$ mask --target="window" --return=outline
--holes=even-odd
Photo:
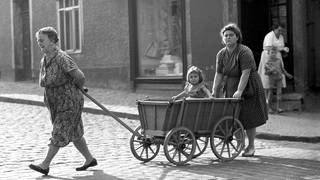
[[[59,0],[57,1],[58,11],[58,26],[60,37],[60,45],[61,49],[71,53],[74,52],[80,52],[81,50],[81,31],[80,10],[80,0]]]
[[[287,0],[271,0],[269,6],[270,16],[271,24],[276,23],[274,22],[279,22],[287,27],[288,26],[287,19]],[[287,32],[285,32],[284,35],[285,42],[287,42]]]
[[[137,25],[138,65],[138,70],[137,77],[176,77],[181,78],[183,74],[183,69],[182,58],[183,54],[182,37],[182,21],[183,15],[181,0],[137,0],[136,3],[137,11],[137,15],[136,19]]]

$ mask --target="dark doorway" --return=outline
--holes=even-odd
[[[261,53],[263,48],[263,43],[264,37],[270,30],[269,24],[268,1],[266,0],[242,0],[241,3],[241,10],[240,8],[241,15],[240,24],[243,35],[243,44],[248,45],[246,46],[250,47],[253,52],[257,66],[259,65]]]
[[[286,0],[241,0],[240,9],[241,16],[240,23],[244,39],[243,43],[251,48],[253,52],[257,66],[259,65],[261,53],[263,48],[263,41],[266,34],[272,30],[272,26],[274,22],[280,22],[286,26],[286,31],[284,35],[285,46],[290,48],[289,54],[283,58],[284,66],[289,73],[293,75],[294,63],[293,65],[292,54],[291,32],[290,13],[290,1]],[[288,79],[287,80],[287,86],[294,86],[293,81]]]
[[[29,7],[29,0],[13,0],[13,13],[14,35],[14,57],[15,77],[15,81],[17,81],[30,80],[32,76],[31,69],[31,56],[30,43],[31,45],[30,38],[30,30]]]
[[[241,16],[240,23],[244,38],[244,44],[249,46],[252,50],[254,54],[257,65],[260,61],[260,57],[262,49],[264,37],[267,33],[271,31],[273,22],[279,22],[285,25],[287,30],[284,36],[286,46],[290,48],[290,52],[288,56],[283,58],[286,69],[289,73],[293,73],[292,51],[291,42],[291,25],[289,19],[289,1],[285,0],[242,0],[240,7]]]

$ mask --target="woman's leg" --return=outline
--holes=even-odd
[[[85,140],[83,136],[82,138],[78,140],[73,142],[73,143],[79,152],[85,157],[86,161],[85,160],[85,165],[90,163],[93,159],[93,157],[89,150]]]
[[[254,144],[256,133],[256,128],[251,128],[253,129],[247,129],[246,131],[248,139],[248,145],[246,149],[247,151],[252,150],[256,149],[255,148],[255,144]]]
[[[53,159],[59,150],[60,148],[61,147],[50,145],[49,144],[49,148],[45,159],[40,165],[39,163],[39,167],[43,168],[41,169],[45,169],[49,168],[50,165]]]
[[[276,92],[277,90],[276,95],[277,93],[276,108],[277,112],[280,113],[284,111],[281,109],[280,108],[280,104],[281,98],[282,90],[280,82],[277,84],[277,87]]]
[[[273,110],[272,109],[272,89],[265,89],[265,90],[266,99],[267,103],[268,110],[271,114]]]

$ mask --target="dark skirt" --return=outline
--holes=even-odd
[[[249,97],[245,97],[241,105],[241,110],[239,115],[239,119],[242,123],[244,127],[244,129],[251,129],[262,125],[266,123],[266,121],[268,118],[268,113],[265,95],[264,91],[260,77],[256,71],[250,73],[250,75],[248,81],[251,81],[252,87],[254,91],[255,92],[253,96]],[[234,93],[237,89],[239,81],[239,77],[235,78],[231,78],[233,77],[227,79],[226,97],[232,97]]]

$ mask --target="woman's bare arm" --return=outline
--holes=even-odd
[[[244,70],[243,70],[241,75],[237,90],[234,94],[233,97],[236,98],[241,98],[243,92],[248,82],[248,81],[250,74],[251,69],[246,69]]]
[[[83,86],[85,82],[85,77],[83,72],[79,69],[75,69],[69,72],[70,76],[74,79],[74,83],[80,88],[83,88]]]
[[[216,96],[219,91],[221,87],[220,86],[223,76],[224,75],[220,73],[216,73],[214,79],[212,90],[212,95],[215,96]]]

